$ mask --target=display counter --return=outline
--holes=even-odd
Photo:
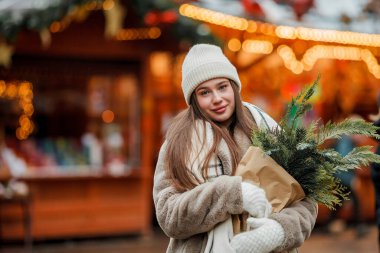
[[[148,233],[151,225],[151,207],[150,202],[151,194],[148,190],[151,178],[142,176],[137,169],[130,173],[116,176],[105,174],[84,173],[79,174],[32,176],[27,176],[20,178],[29,186],[30,200],[31,232],[33,240],[41,240],[59,238],[71,238],[95,236],[121,235],[133,233],[142,234]],[[22,240],[24,236],[24,223],[22,210],[20,205],[11,202],[1,205],[1,235],[3,240]]]

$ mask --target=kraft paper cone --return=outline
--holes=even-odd
[[[244,155],[237,168],[236,175],[242,176],[243,180],[244,181],[253,183],[265,190],[267,197],[273,208],[273,212],[278,212],[287,206],[294,202],[301,200],[305,197],[305,193],[299,183],[284,169],[279,165],[269,156],[264,153],[260,148],[251,146]]]
[[[272,205],[273,212],[278,212],[280,211],[294,202],[301,200],[306,196],[300,184],[283,168],[279,165],[269,156],[264,153],[260,148],[251,146],[247,151],[238,165],[235,175],[242,176],[243,181],[253,183],[265,190],[267,198]],[[232,218],[234,235],[247,230],[246,220],[248,217],[247,212],[240,215],[233,215]],[[282,253],[297,253],[296,249]]]

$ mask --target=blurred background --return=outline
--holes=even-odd
[[[195,0],[0,0],[0,250],[7,252],[144,252],[165,252],[168,240],[159,229],[155,218],[151,192],[155,164],[164,135],[171,118],[186,107],[181,90],[181,66],[185,53],[194,43],[210,43],[219,45],[238,70],[243,85],[242,94],[244,100],[256,104],[276,119],[280,120],[291,97],[321,74],[321,84],[312,100],[313,106],[304,123],[320,118],[324,123],[355,116],[372,122],[380,117],[377,101],[380,91],[380,0]],[[369,166],[362,168],[349,177],[348,189],[355,195],[338,210],[332,211],[320,206],[317,224],[312,236],[301,248],[301,252],[377,252],[377,230],[375,224],[375,195]],[[376,140],[356,138],[349,145],[377,145]],[[330,147],[339,147],[338,143],[330,143]]]

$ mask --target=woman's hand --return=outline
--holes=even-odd
[[[240,183],[242,187],[243,205],[243,209],[248,212],[251,216],[258,218],[268,217],[271,213],[272,211],[272,207],[267,198],[266,199],[265,191],[257,186],[253,184],[245,182]]]

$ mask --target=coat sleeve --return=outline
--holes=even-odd
[[[290,250],[301,246],[306,239],[309,238],[314,227],[316,221],[318,210],[317,204],[313,201],[308,199],[304,199],[304,200],[297,202],[286,208],[285,208],[278,213],[272,214],[271,217],[272,218],[280,223],[284,229],[285,233],[285,239],[282,245],[275,249],[275,252],[282,252],[286,250]]]
[[[157,219],[160,226],[167,236],[177,239],[185,239],[196,234],[209,231],[217,224],[227,219],[232,214],[238,214],[243,212],[242,202],[241,181],[241,177],[237,176],[221,176],[212,181],[201,184],[190,190],[183,192],[179,192],[172,186],[171,181],[166,175],[164,158],[166,150],[166,141],[161,148],[154,177],[153,196]]]

